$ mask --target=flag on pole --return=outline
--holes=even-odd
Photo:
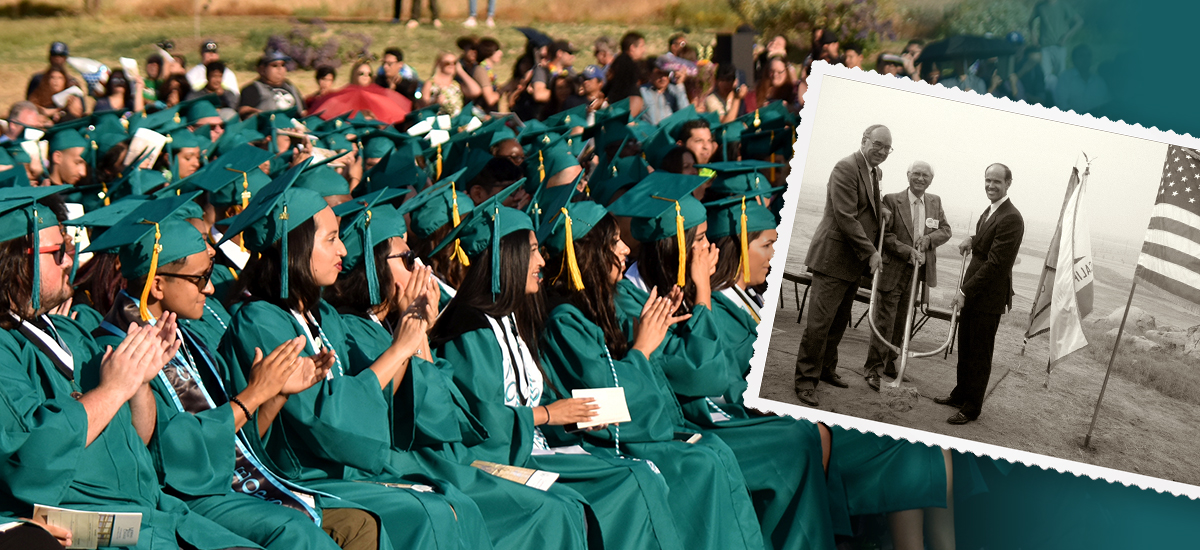
[[[1169,146],[1159,190],[1135,273],[1138,279],[1188,301],[1200,304],[1200,199],[1200,151],[1174,146]]]
[[[1093,305],[1093,272],[1089,228],[1081,205],[1088,171],[1081,177],[1077,167],[1072,170],[1058,224],[1045,259],[1038,288],[1030,314],[1029,325],[1024,337],[1026,342],[1031,338],[1051,331],[1051,344],[1050,365],[1086,344],[1080,328],[1080,320],[1091,312]],[[1053,325],[1059,328],[1052,332]]]
[[[1050,319],[1050,345],[1049,366],[1053,366],[1070,354],[1087,345],[1081,323],[1083,318],[1091,312],[1093,303],[1093,261],[1090,244],[1090,234],[1083,204],[1087,177],[1091,168],[1086,168],[1081,180],[1077,168],[1073,168],[1071,182],[1077,182],[1070,194],[1062,215],[1058,257],[1051,300]]]

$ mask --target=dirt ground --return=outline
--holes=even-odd
[[[845,390],[822,384],[816,394],[823,410],[1190,484],[1200,483],[1200,406],[1180,401],[1113,375],[1110,380],[1090,449],[1082,448],[1106,366],[1077,353],[1054,368],[1046,388],[1047,337],[1034,338],[1021,355],[1022,338],[1038,276],[1017,271],[1015,310],[1003,318],[997,336],[989,392],[979,420],[959,427],[945,423],[955,410],[933,403],[933,398],[948,395],[956,383],[956,354],[909,361],[906,385],[916,388],[921,396],[912,411],[897,412],[888,407],[883,397],[869,388],[863,376],[870,331],[866,321],[847,331],[839,347],[839,375],[851,385]],[[760,397],[799,405],[793,389],[794,363],[806,317],[797,322],[797,289],[785,280],[770,343]],[[798,214],[787,259],[788,271],[798,272],[820,214],[813,199],[824,194],[824,189],[802,189]],[[951,291],[961,265],[950,249],[960,241],[957,237],[940,250],[939,279],[945,288],[933,290],[933,304],[949,305],[940,295]],[[1128,282],[1108,281],[1097,287],[1096,315],[1102,317],[1118,305],[1123,306]],[[931,319],[913,341],[915,350],[935,349],[944,340],[949,323]],[[1186,322],[1189,316],[1145,303],[1147,311],[1162,311],[1168,321]],[[856,302],[852,319],[857,323],[868,307]],[[1035,250],[1040,247],[1039,236],[1027,234],[1026,243]],[[1148,297],[1143,302],[1159,302]]]

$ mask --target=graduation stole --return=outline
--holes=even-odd
[[[42,314],[41,318],[53,335],[48,333],[32,323],[13,315],[14,319],[18,321],[17,330],[32,344],[48,357],[58,370],[71,384],[73,391],[72,395],[77,399],[82,396],[74,376],[74,370],[73,355],[59,335],[48,316]]]
[[[489,315],[485,315],[491,327],[501,351],[504,382],[504,393],[505,405],[512,407],[539,407],[543,383],[542,373],[535,367],[531,368],[533,361],[532,355],[518,335],[511,315],[499,320]],[[533,449],[545,450],[550,448],[539,427],[534,426]]]
[[[214,391],[224,402],[228,402],[227,394],[221,383],[216,367],[206,349],[190,332],[180,327],[176,331],[183,343],[173,359],[161,369],[157,376],[164,386],[177,410],[193,414],[217,408],[216,402],[203,383],[195,357],[200,357],[217,386]],[[231,487],[233,492],[245,494],[302,512],[317,525],[321,525],[322,514],[315,509],[315,501],[311,493],[326,495],[291,484],[272,474],[253,453],[240,430],[235,436],[235,461]],[[111,321],[120,323],[127,320],[116,318],[123,317],[132,320],[136,314],[136,305],[130,296],[123,306],[114,310],[110,315],[113,319],[105,319],[100,327],[121,338],[126,334]],[[254,426],[255,418],[249,418],[247,422]]]
[[[761,305],[758,301],[757,295],[752,295],[747,292],[736,285],[734,285],[721,291],[728,298],[748,313],[756,324],[761,322]]]

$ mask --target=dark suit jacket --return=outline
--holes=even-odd
[[[857,152],[837,162],[831,173],[827,189],[827,199],[822,219],[815,232],[804,263],[812,270],[847,281],[857,282],[861,276],[869,274],[868,260],[875,251],[880,223],[880,209],[873,197],[879,197],[878,185],[873,186],[866,161],[861,153]],[[876,182],[882,178],[881,170],[876,167]]]
[[[926,192],[924,198],[926,219],[934,219],[938,221],[938,228],[927,227],[926,220],[911,220],[912,214],[908,196],[910,192],[906,189],[897,193],[885,195],[883,201],[884,207],[893,213],[890,222],[884,229],[884,242],[883,269],[879,291],[889,291],[911,276],[909,257],[913,248],[912,230],[914,226],[920,229],[920,235],[929,235],[929,244],[925,251],[924,275],[926,283],[929,287],[937,287],[936,260],[936,248],[951,239],[952,232],[941,205],[940,197]]]
[[[972,239],[972,258],[966,271],[962,291],[965,297],[964,311],[992,314],[1004,314],[1011,304],[1013,294],[1012,283],[1012,269],[1018,255],[1024,232],[1023,218],[1010,199],[1004,202],[990,218],[977,228],[977,233]]]

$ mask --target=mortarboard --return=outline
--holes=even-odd
[[[588,104],[582,104],[573,108],[561,111],[551,116],[546,118],[544,122],[547,126],[554,127],[564,126],[570,128],[587,126],[587,114]]]
[[[743,280],[748,283],[750,278],[748,255],[749,233],[777,228],[775,216],[757,201],[756,197],[769,194],[771,189],[765,189],[732,196],[704,204],[708,209],[708,225],[707,234],[710,240],[736,235],[740,240],[740,263]]]
[[[150,316],[147,306],[148,292],[159,267],[194,254],[207,251],[207,242],[197,229],[185,220],[185,204],[190,204],[195,194],[151,201],[143,201],[130,213],[96,238],[85,252],[105,251],[117,249],[123,275],[127,280],[145,276],[147,280],[140,293],[139,313],[143,321],[148,321]]]
[[[749,193],[761,189],[770,189],[773,185],[758,171],[766,169],[783,167],[783,164],[773,163],[756,160],[741,160],[710,163],[696,166],[696,168],[712,170],[716,173],[710,191],[722,194],[734,194]]]
[[[60,223],[50,208],[36,202],[45,197],[67,190],[70,186],[44,186],[42,187],[10,187],[0,189],[0,244],[24,236],[30,236],[32,243],[31,250],[41,252],[39,230],[56,226]],[[35,312],[40,308],[40,261],[32,261],[32,290],[31,295],[32,307]],[[61,246],[69,246],[68,242]]]
[[[304,171],[296,180],[294,187],[299,188],[310,189],[325,197],[350,194],[349,182],[335,170],[325,164],[321,164]]]
[[[259,168],[262,163],[270,160],[273,156],[268,152],[248,144],[238,146],[205,166],[187,179],[192,187],[209,191],[211,204],[221,207],[235,205],[247,208],[254,194],[267,185],[270,180]]]
[[[615,215],[633,217],[630,228],[632,236],[640,242],[649,243],[674,236],[677,240],[680,258],[677,285],[683,287],[686,283],[686,257],[688,249],[684,234],[686,230],[699,225],[707,220],[707,214],[702,204],[692,196],[692,192],[706,182],[709,178],[668,173],[663,171],[657,171],[649,175],[609,207],[609,211]]]
[[[631,156],[617,159],[609,166],[598,168],[589,181],[589,191],[593,198],[601,204],[608,204],[612,202],[614,196],[618,191],[634,186],[650,174],[649,166],[641,156]]]
[[[343,273],[349,272],[363,260],[367,280],[371,306],[380,303],[380,292],[374,256],[374,246],[393,237],[404,237],[407,232],[403,215],[393,206],[387,203],[403,195],[404,189],[386,188],[337,206],[334,210],[335,215],[342,217],[340,235],[348,253],[343,258]]]
[[[545,197],[546,203],[545,214],[537,229],[537,240],[551,252],[563,253],[563,263],[558,273],[551,279],[551,283],[559,279],[565,272],[569,275],[572,290],[583,290],[584,286],[575,253],[574,241],[586,235],[609,212],[602,206],[590,201],[571,202],[576,193],[576,186],[560,186],[551,190],[552,194]]]
[[[74,148],[82,148],[86,149],[90,148],[90,144],[76,129],[72,128],[57,129],[53,127],[46,131],[49,145],[48,151],[51,153]]]
[[[474,208],[473,200],[461,189],[467,183],[460,179],[465,170],[460,170],[425,189],[404,203],[402,207],[403,212],[410,213],[411,230],[419,239],[426,239],[436,231],[448,223],[453,223],[456,228],[462,218]]]
[[[311,161],[311,157],[291,168],[273,180],[251,199],[246,209],[235,217],[218,245],[241,233],[244,246],[251,251],[262,253],[266,251],[276,242],[282,242],[280,254],[280,298],[288,298],[288,233],[329,206],[318,193],[308,189],[293,188],[294,182]]]
[[[184,114],[187,123],[193,125],[199,124],[201,120],[214,118],[221,119],[217,109],[220,102],[220,97],[215,94],[205,94],[205,95],[183,101],[179,105],[179,112]]]
[[[533,231],[533,225],[528,215],[518,210],[503,206],[503,201],[520,187],[521,182],[517,182],[481,203],[432,250],[433,255],[452,243],[456,247],[468,258],[477,256],[487,250],[491,250],[492,292],[494,300],[500,291],[500,255],[499,244],[502,237],[521,230]],[[469,265],[469,260],[463,264]]]

